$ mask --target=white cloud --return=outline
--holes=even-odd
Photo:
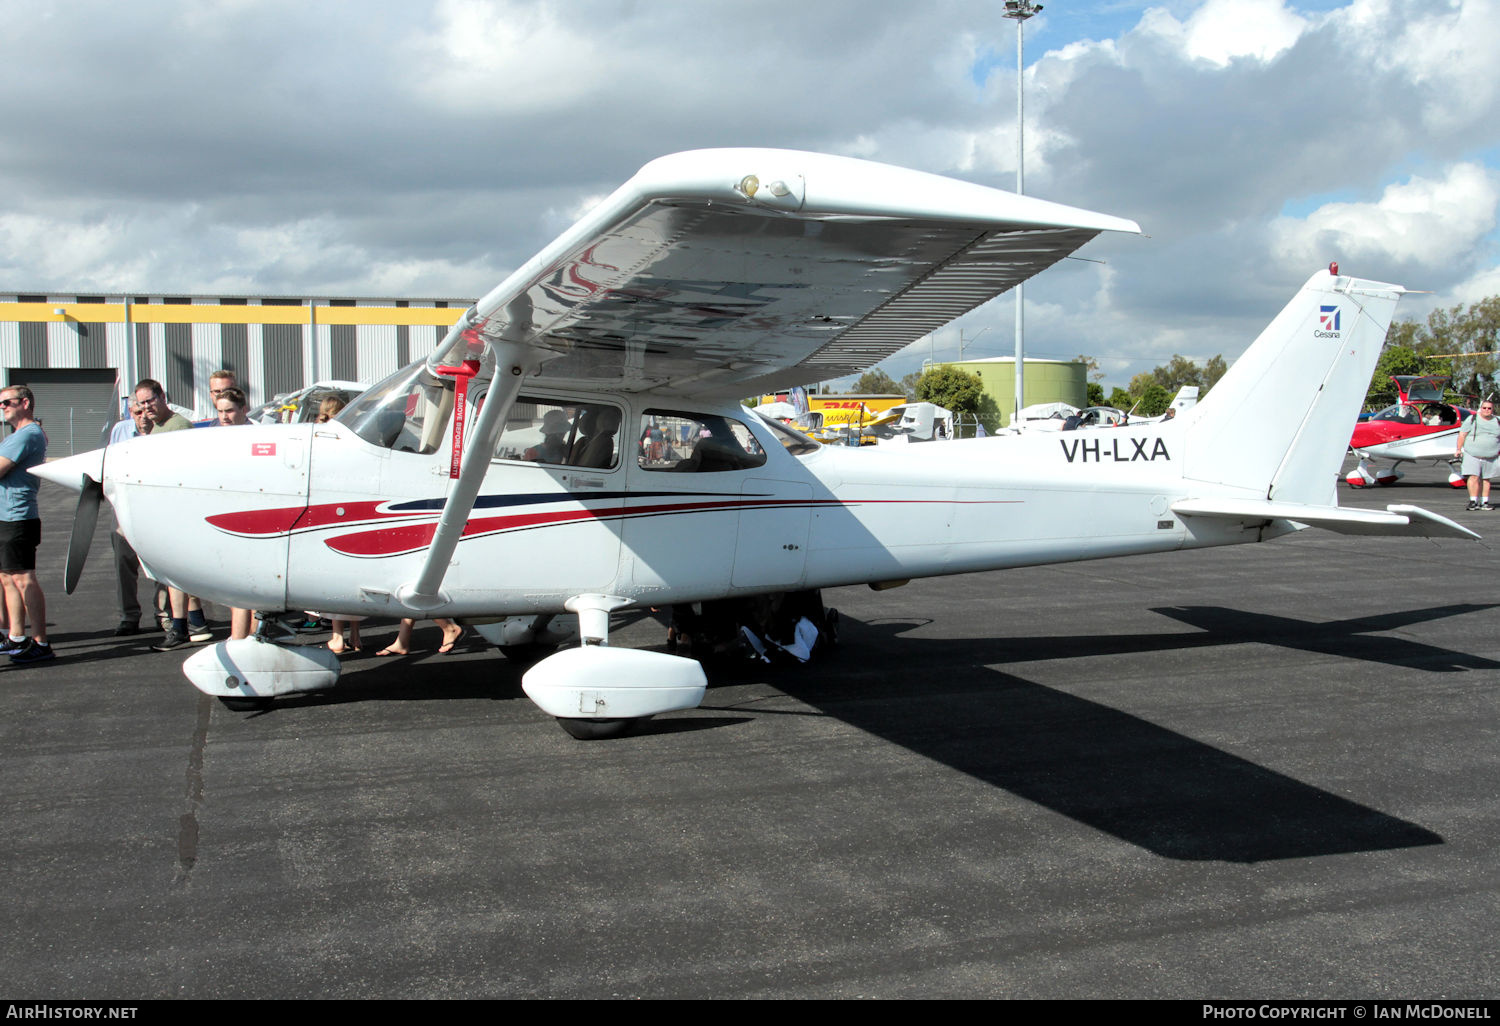
[[[1481,270],[1447,290],[1445,305],[1468,305],[1500,294],[1500,266],[1491,266]]]
[[[1014,182],[1014,26],[996,18],[993,0],[819,0],[788,18],[767,9],[683,0],[367,0],[356,19],[343,7],[277,0],[104,5],[63,0],[18,8],[0,48],[0,83],[11,115],[0,122],[0,284],[27,289],[481,294],[654,155],[717,144],[785,146],[855,154],[1007,188]],[[1310,272],[1336,254],[1351,273],[1435,289],[1444,306],[1492,285],[1500,135],[1500,64],[1489,52],[1500,33],[1500,2],[1486,0],[1224,0],[1160,0],[1132,26],[1121,20],[1143,3],[1053,6],[1026,26],[1027,192],[1139,220],[1149,237],[1092,242],[1086,255],[1110,261],[1102,274],[1069,262],[1028,284],[1028,351],[1098,356],[1118,384],[1173,354],[1234,357]],[[1011,301],[1007,297],[965,321],[966,332],[993,324],[983,343],[1011,335]],[[1313,196],[1354,197],[1296,220],[1280,216]],[[1202,303],[1204,271],[1233,284]]]
[[[437,0],[433,29],[411,40],[413,59],[408,71],[417,90],[438,106],[464,112],[502,111],[511,114],[565,109],[600,91],[617,63],[615,53],[588,32],[597,26],[565,18],[566,10],[508,0]]]
[[[1287,8],[1281,0],[1208,0],[1181,23],[1163,8],[1151,8],[1142,18],[1140,29],[1170,39],[1185,55],[1223,67],[1236,58],[1251,58],[1262,63],[1271,61],[1294,44],[1308,24],[1307,20]]]
[[[1315,264],[1326,254],[1346,254],[1349,259],[1433,267],[1451,264],[1457,255],[1470,253],[1495,226],[1497,206],[1500,202],[1500,175],[1473,162],[1451,166],[1440,180],[1418,177],[1387,187],[1377,202],[1327,203],[1303,219],[1279,218],[1270,227],[1277,258],[1303,266]]]
[[[1412,87],[1399,111],[1408,116],[1415,112],[1436,131],[1451,131],[1489,117],[1500,91],[1500,63],[1495,60],[1496,41],[1500,39],[1500,5],[1488,0],[1449,0],[1445,3],[1423,4],[1393,0],[1356,0],[1350,6],[1330,14],[1329,21],[1370,66],[1401,75]]]

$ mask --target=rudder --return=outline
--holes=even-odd
[[[1316,272],[1198,405],[1184,415],[1187,440],[1185,478],[1241,487],[1258,497],[1274,501],[1327,504],[1333,495],[1338,472],[1399,297],[1406,291],[1403,287],[1323,272]]]

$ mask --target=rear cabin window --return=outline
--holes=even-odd
[[[746,470],[762,466],[766,461],[765,451],[746,425],[733,419],[711,414],[698,414],[664,410],[648,410],[642,415],[638,446],[638,464],[644,470],[661,472],[706,473]]]
[[[619,409],[609,405],[520,395],[512,406],[493,455],[499,459],[552,465],[610,469],[618,465],[619,446],[617,438],[622,417]]]

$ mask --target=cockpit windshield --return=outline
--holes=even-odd
[[[1420,416],[1417,408],[1410,404],[1396,404],[1380,411],[1370,417],[1370,420],[1395,422],[1414,425],[1420,423]]]
[[[455,399],[455,378],[433,374],[423,361],[405,368],[374,386],[347,406],[335,419],[351,428],[357,435],[373,445],[402,452],[429,454],[435,452],[444,442]]]

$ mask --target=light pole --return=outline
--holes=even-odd
[[[1023,54],[1024,22],[1043,10],[1043,6],[1027,0],[1005,0],[1003,16],[1017,23],[1017,147],[1016,194],[1024,195],[1024,69]],[[1023,285],[1019,282],[1015,287],[1015,376],[1014,415],[1023,408],[1024,378],[1023,305]]]

